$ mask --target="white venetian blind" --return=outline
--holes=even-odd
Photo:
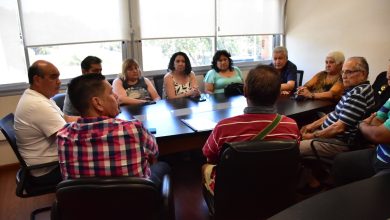
[[[140,33],[141,39],[165,38],[186,37],[192,37],[213,36],[215,32],[215,3],[211,0],[139,0],[140,18]]]
[[[218,17],[218,35],[222,36],[241,35],[273,34],[284,34],[284,13],[286,0],[244,0],[240,1],[234,0],[218,0],[218,5],[217,9]]]
[[[129,9],[127,0],[35,0],[21,0],[21,5],[22,17],[24,25],[25,41],[27,46],[53,45],[58,44],[92,42],[105,41],[126,40],[130,39]]]

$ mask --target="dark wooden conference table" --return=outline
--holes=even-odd
[[[294,205],[270,218],[270,220],[283,220],[287,219],[292,220],[329,220],[327,219],[336,220],[358,219],[367,220],[383,220],[390,219],[390,173],[384,175],[366,179],[343,186],[321,193]]]
[[[222,94],[204,95],[207,99],[202,102],[188,98],[181,98],[168,100],[164,99],[159,101],[155,104],[139,106],[121,106],[121,113],[116,117],[127,120],[138,119],[143,123],[146,128],[152,128],[156,129],[155,137],[159,146],[160,154],[161,155],[202,148],[212,129],[207,129],[203,131],[195,131],[182,122],[181,119],[208,120],[216,123],[222,119],[242,114],[244,109],[247,105],[245,97],[241,96],[226,97]],[[279,114],[283,114],[296,119],[312,115],[319,111],[326,111],[334,107],[333,103],[328,101],[312,100],[296,101],[288,97],[280,97],[277,102],[277,110]]]

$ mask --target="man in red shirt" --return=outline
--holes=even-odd
[[[267,126],[275,119],[277,115],[275,103],[279,96],[280,92],[280,76],[272,66],[259,65],[249,72],[244,83],[244,96],[246,97],[248,106],[244,109],[244,114],[221,120],[216,126],[210,135],[203,148],[203,153],[206,158],[208,163],[202,166],[202,171],[205,185],[212,195],[214,191],[215,169],[215,165],[218,164],[220,152],[222,145],[226,142],[248,141],[254,138]],[[277,139],[294,139],[299,140],[300,136],[298,126],[294,120],[286,116],[282,116],[278,125],[263,138],[264,140]]]

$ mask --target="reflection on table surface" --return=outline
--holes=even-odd
[[[167,100],[159,100],[156,104],[140,106],[121,106],[121,113],[116,117],[127,120],[136,119],[141,120],[146,128],[156,128],[156,138],[181,135],[194,133],[195,132],[179,120],[181,119],[198,118],[206,119],[215,122],[217,122],[225,118],[242,114],[244,109],[247,105],[245,97],[241,96],[226,97],[222,94],[216,94],[212,95],[204,94],[205,101],[199,102],[195,99],[186,98],[182,98]],[[293,117],[299,115],[312,113],[333,105],[333,103],[326,101],[315,100],[297,101],[293,100],[288,97],[280,97],[276,105],[278,113]]]

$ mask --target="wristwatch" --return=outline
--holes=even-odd
[[[313,136],[314,138],[318,138],[319,136],[318,135],[318,131],[317,131],[313,133]]]

